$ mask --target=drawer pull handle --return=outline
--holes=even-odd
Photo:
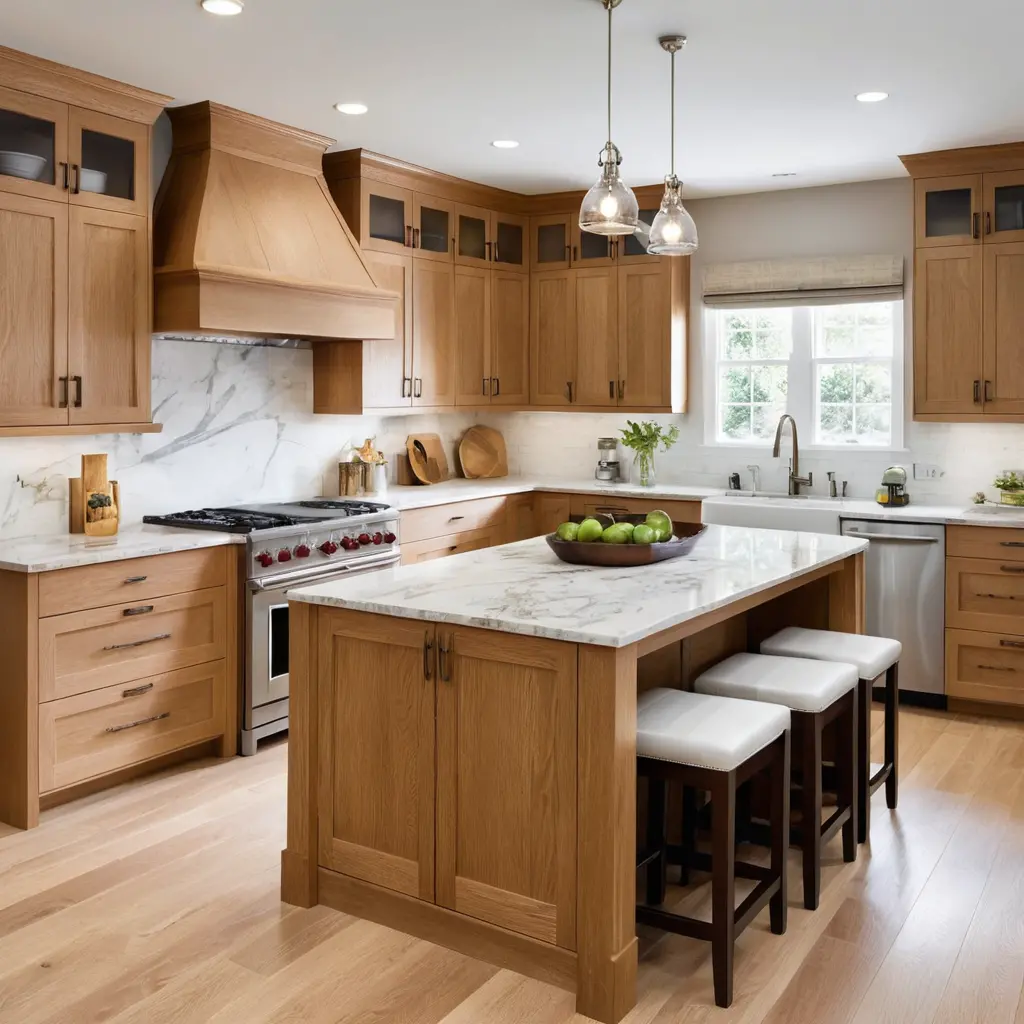
[[[169,718],[172,712],[167,711],[132,722],[116,726],[107,727],[105,733],[116,733],[140,726]]]
[[[123,611],[123,616],[136,616],[150,613],[154,611],[154,605],[143,605],[125,609]]]
[[[454,522],[463,520],[466,517],[462,515],[453,516],[449,517],[448,522]]]
[[[1024,573],[1024,565],[1013,566],[1011,565],[1000,565],[1000,571],[1007,573]]]
[[[1004,639],[1000,639],[1000,646],[1010,648],[1017,648],[1024,649],[1024,641],[1017,641]]]
[[[1003,547],[1014,548],[1024,548],[1024,541],[1001,541],[999,545]]]
[[[999,600],[1017,601],[1022,599],[1021,597],[1013,595],[1009,595],[990,593],[980,593],[975,596],[985,598]]]
[[[170,633],[163,633],[135,641],[105,646],[103,651],[114,651],[135,648],[151,643],[172,638]],[[127,690],[125,696],[131,695]],[[144,690],[139,692],[145,692]]]
[[[124,579],[123,583],[126,585],[138,584],[147,580],[149,576],[143,575],[131,576]]]
[[[127,689],[122,692],[122,698],[124,699],[145,694],[153,689],[155,684],[151,683]]]
[[[979,663],[977,667],[980,669],[1001,672],[1017,672],[1017,669],[1012,667],[981,664]]]

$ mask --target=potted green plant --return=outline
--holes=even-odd
[[[1007,505],[1024,506],[1024,471],[1007,470],[1001,473],[994,481],[994,485],[1000,492],[1000,502]]]
[[[655,466],[655,454],[657,450],[667,451],[675,444],[679,436],[679,428],[675,425],[664,427],[652,421],[637,423],[627,420],[627,427],[621,430],[621,438],[623,445],[633,451],[634,465],[637,471],[637,482],[644,487],[653,487],[656,481]]]

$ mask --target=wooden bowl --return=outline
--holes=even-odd
[[[673,540],[648,545],[632,544],[611,544],[601,541],[591,542],[565,541],[552,534],[546,536],[547,543],[558,558],[566,563],[604,567],[633,567],[661,562],[688,554],[706,529],[705,525],[673,522]],[[615,522],[630,522],[636,525],[645,522],[645,516],[641,515],[615,516]]]

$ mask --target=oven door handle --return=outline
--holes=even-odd
[[[308,570],[302,570],[265,577],[249,581],[249,588],[254,591],[269,591],[283,589],[293,586],[310,585],[333,578],[342,578],[348,575],[358,575],[366,571],[398,565],[400,561],[399,553],[391,550],[387,555],[353,564],[335,565],[324,566],[322,571],[312,573]]]

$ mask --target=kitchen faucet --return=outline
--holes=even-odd
[[[792,442],[792,455],[788,480],[788,492],[791,496],[800,494],[800,485],[812,486],[813,480],[813,474],[809,472],[806,478],[799,477],[799,456],[798,433],[796,421],[790,414],[786,413],[781,416],[778,424],[773,447],[773,458],[779,458],[783,431],[787,420],[791,426]]]

